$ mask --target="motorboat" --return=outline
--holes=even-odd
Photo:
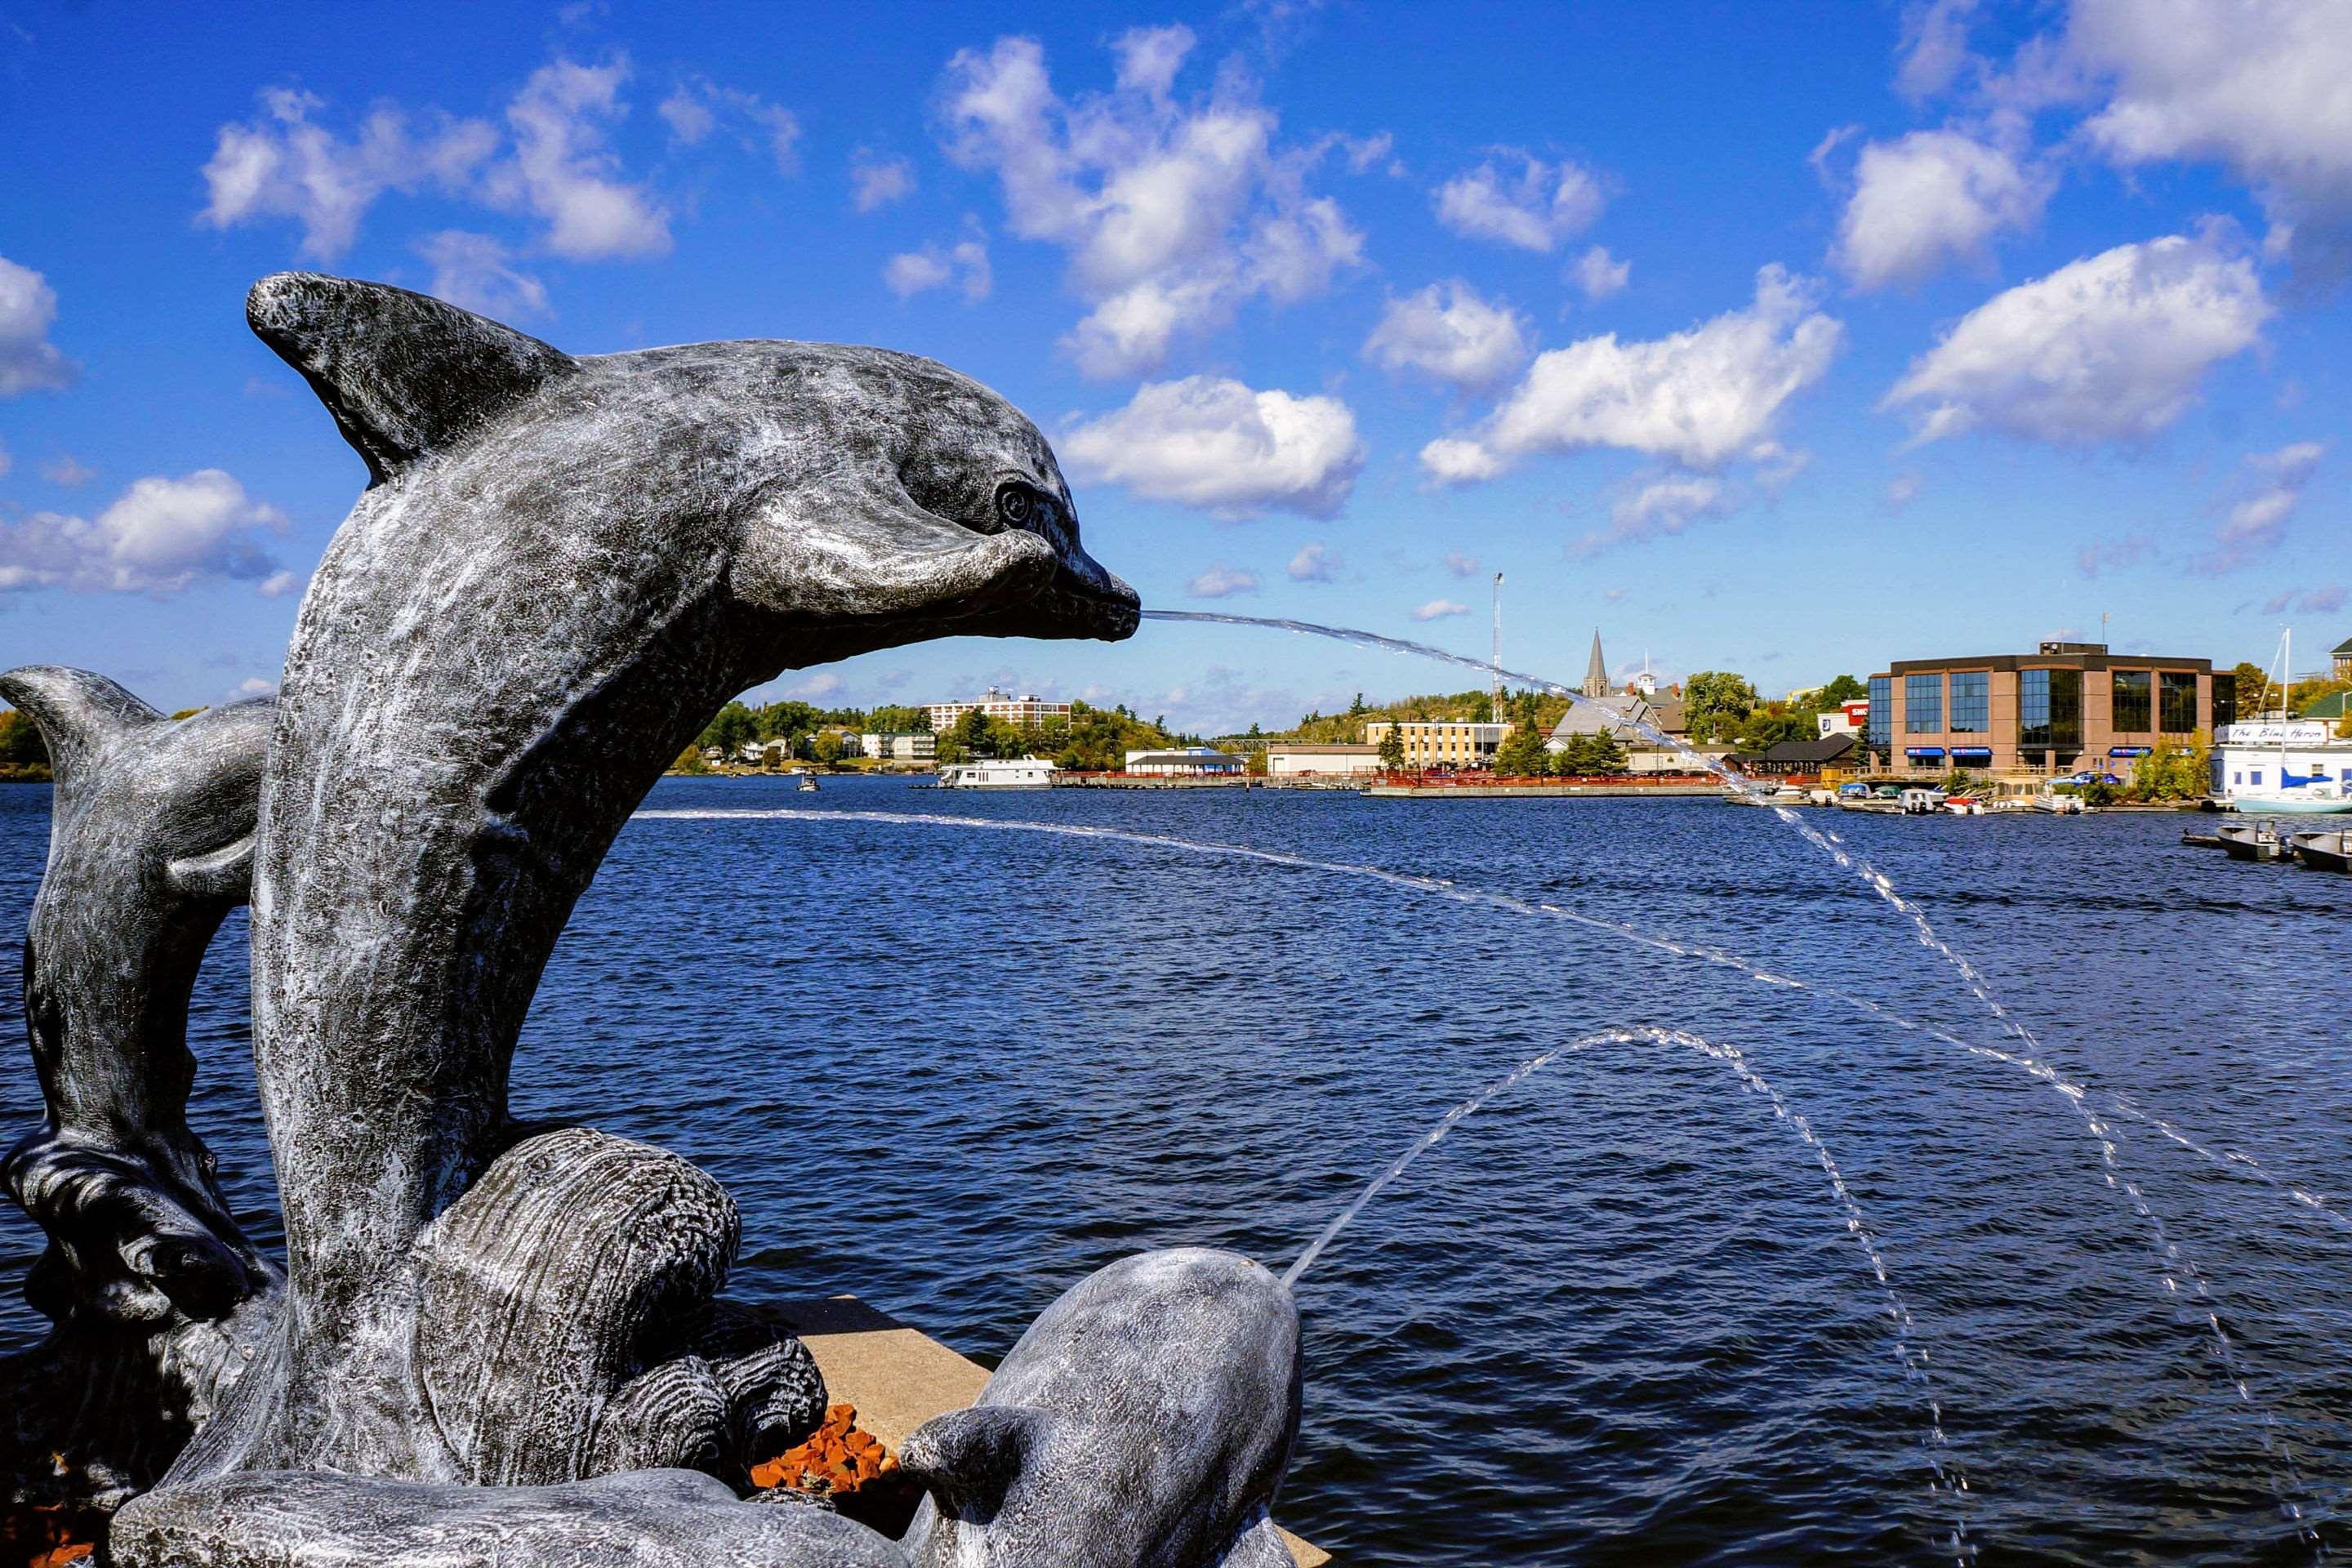
[[[2336,830],[2295,833],[2289,837],[2294,857],[2305,868],[2344,873],[2352,871],[2352,832]]]
[[[820,787],[814,773],[804,773],[801,774],[797,788],[798,792],[806,793],[817,792]]]
[[[1898,796],[1898,808],[1902,814],[1918,816],[1940,814],[1948,798],[1941,789],[1931,787],[1914,787],[1901,790]]]
[[[2273,823],[2227,823],[2218,828],[2216,834],[2224,851],[2231,859],[2248,861],[2273,861],[2281,857],[2285,846]]]
[[[1942,808],[1948,814],[1958,816],[1979,816],[1987,814],[1989,808],[1986,802],[1975,795],[1964,793],[1948,796]]]
[[[1736,805],[1761,806],[1801,806],[1810,804],[1806,790],[1787,784],[1752,783],[1745,786],[1727,785],[1726,797]]]

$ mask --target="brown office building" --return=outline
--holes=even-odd
[[[2235,682],[2228,671],[2216,675],[2209,659],[2111,655],[2105,644],[2044,642],[2036,655],[1897,661],[1870,679],[1866,742],[1879,766],[1920,773],[1968,772],[2063,775],[2088,770],[2128,775],[2130,763],[2158,743],[2182,744],[2235,720]]]

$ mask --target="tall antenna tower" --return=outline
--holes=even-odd
[[[1493,645],[1491,677],[1490,721],[1503,722],[1501,661],[1501,623],[1500,593],[1505,575],[1498,571],[1494,576]]]

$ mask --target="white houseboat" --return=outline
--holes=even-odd
[[[2222,727],[2212,752],[2212,795],[2225,805],[2251,815],[2307,815],[2352,813],[2352,742],[2335,739],[2326,721],[2267,720]]]
[[[1050,789],[1056,769],[1053,763],[1031,755],[1016,759],[988,759],[941,768],[937,787],[961,789]]]

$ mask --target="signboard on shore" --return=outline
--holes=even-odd
[[[2331,738],[2331,726],[2324,721],[2248,721],[2223,727],[2217,737],[2221,743],[2237,745],[2326,744]]]

